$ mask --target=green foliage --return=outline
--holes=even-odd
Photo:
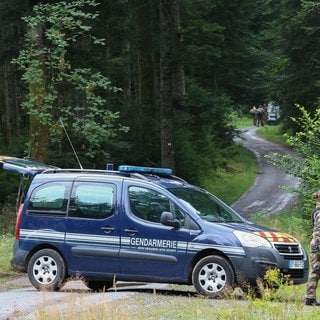
[[[198,184],[216,195],[225,201],[226,203],[231,204],[242,196],[245,190],[247,190],[253,185],[258,169],[255,154],[239,145],[227,149],[224,155],[224,161],[220,164],[218,168],[207,167],[207,173],[200,179]]]
[[[283,126],[281,125],[272,125],[268,126],[261,127],[257,130],[257,134],[260,136],[261,136],[267,140],[279,143],[286,144],[286,139],[285,134],[283,131]]]
[[[17,194],[19,186],[21,180],[21,176],[12,172],[5,170],[0,169],[0,174],[0,211],[2,206],[6,202],[11,202],[14,200],[10,197],[15,197]],[[26,141],[26,137],[17,138],[16,136],[13,140],[12,146],[8,147],[1,145],[0,148],[0,155],[4,155],[18,157],[22,157],[26,152],[25,147]],[[7,221],[5,216],[1,218],[1,211],[0,213],[0,220],[4,223],[3,226],[5,226]],[[1,223],[0,226],[0,235],[3,230],[1,230]],[[10,214],[10,211],[7,212]],[[15,208],[13,211],[15,212]]]
[[[0,191],[1,189],[0,198],[0,205],[6,201],[8,196],[12,194],[16,194],[17,192],[20,180],[20,176],[11,172],[10,172],[2,170],[0,172]]]
[[[117,158],[116,141],[108,135],[102,136],[108,129],[104,127],[105,119],[93,109],[109,110],[113,113],[121,112],[121,123],[135,129],[128,136],[121,131],[120,118],[115,116],[112,132],[117,131],[117,135],[129,145],[136,147],[130,155],[135,162],[150,160],[158,164],[160,158],[158,125],[159,77],[159,45],[158,1],[125,1],[121,0],[79,1],[49,1],[35,6],[33,15],[29,14],[32,5],[40,1],[14,0],[3,0],[1,6],[2,31],[0,58],[2,68],[21,48],[20,40],[24,26],[21,22],[21,15],[29,15],[23,19],[30,26],[26,45],[20,52],[21,71],[27,86],[23,87],[15,78],[16,71],[12,65],[10,74],[3,76],[8,83],[2,86],[0,97],[9,96],[14,128],[18,121],[25,133],[29,125],[20,109],[16,113],[16,107],[21,105],[21,99],[26,100],[24,104],[30,114],[36,115],[41,122],[47,123],[51,133],[50,152],[55,153],[66,153],[68,147],[61,137],[63,133],[56,120],[61,116],[82,158],[94,162],[93,157],[105,160],[111,143],[115,152],[110,157]],[[209,109],[202,114],[216,119],[214,110],[230,115],[232,109],[248,110],[248,106],[274,99],[278,100],[284,108],[284,120],[287,127],[293,126],[289,116],[297,116],[296,109],[291,106],[297,102],[305,105],[308,110],[314,110],[319,89],[319,53],[317,49],[319,36],[319,1],[268,0],[262,1],[183,0],[179,2],[181,13],[182,54],[172,58],[173,69],[177,61],[183,65],[186,77],[218,99],[229,99],[229,103],[208,102],[207,96],[201,94],[195,103],[199,101]],[[142,66],[137,51],[139,40],[137,14],[151,23],[145,24],[145,33],[153,37],[149,45],[153,62]],[[139,98],[139,83],[144,74],[139,74],[140,65],[155,82],[149,86],[155,90],[150,105],[137,111],[135,107]],[[217,128],[217,136],[220,140],[214,150],[223,148],[224,133],[229,134],[229,129],[219,125],[219,116],[212,126]],[[24,96],[29,84],[45,86],[44,92],[40,92],[40,97]],[[91,74],[106,74],[111,82],[105,91],[106,78],[86,78],[87,73],[75,72],[82,69]],[[151,132],[144,125],[153,123],[154,127],[144,149],[142,139]],[[197,126],[193,126],[188,134],[191,139],[203,122],[199,115]],[[175,141],[175,149],[182,150],[187,141]],[[194,154],[200,153],[196,146],[189,146]],[[175,110],[178,114],[186,106],[178,105]],[[112,84],[124,91],[115,93]],[[204,136],[204,143],[209,140],[212,132]],[[15,135],[22,135],[18,129],[10,131]],[[92,133],[95,123],[98,133]],[[94,46],[105,42],[107,46]],[[77,87],[77,75],[81,81]],[[97,143],[102,147],[97,150]],[[144,10],[147,5],[150,10]],[[2,112],[2,100],[0,106]]]
[[[12,186],[15,186],[15,190],[11,189],[10,192],[10,196],[8,196],[5,200],[4,204],[1,204],[0,209],[0,235],[10,235],[10,236],[14,235],[14,231],[17,214],[18,200],[16,195],[18,190],[19,185],[17,182],[16,184]],[[20,178],[20,176],[11,173],[11,176],[15,176],[15,178]]]
[[[278,289],[280,286],[288,284],[290,280],[290,276],[288,275],[283,275],[280,271],[279,269],[269,269],[264,276],[264,280],[265,280],[269,288],[274,288]]]
[[[233,106],[244,106],[248,104],[262,103],[262,79],[264,79],[259,70],[265,62],[260,50],[259,39],[256,33],[257,25],[260,26],[259,16],[260,10],[255,1],[244,1],[240,0],[228,1],[215,0],[197,1],[185,0],[183,8],[183,26],[186,63],[186,73],[190,75],[204,88],[211,90],[216,94],[227,96],[233,102]]]
[[[269,58],[266,67],[266,78],[268,78],[268,88],[269,96],[279,101],[283,108],[285,116],[284,119],[286,127],[296,130],[295,123],[290,121],[290,117],[294,117],[298,116],[298,110],[292,106],[297,103],[304,105],[310,111],[314,111],[317,105],[318,97],[320,75],[319,70],[320,56],[317,49],[319,38],[319,16],[320,10],[319,1],[310,1],[303,0],[299,1],[285,0],[279,1],[269,1],[265,2],[269,8],[275,8],[269,12],[268,19],[265,20],[267,27],[263,36],[265,48],[269,51]]]
[[[239,119],[240,112],[232,111],[231,107],[232,103],[228,97],[215,95],[211,92],[201,87],[202,86],[192,80],[188,81],[187,92],[185,99],[186,108],[176,113],[176,119],[175,138],[178,143],[175,150],[176,158],[179,165],[177,168],[177,175],[181,176],[193,183],[202,186],[220,197],[228,203],[231,203],[242,195],[242,190],[249,188],[255,179],[257,167],[255,156],[251,152],[233,144],[233,139],[237,132],[234,128],[243,126],[247,127],[253,124],[250,117],[243,117]],[[230,193],[230,189],[234,185],[238,186],[234,192]]]
[[[232,125],[236,128],[240,129],[242,128],[246,128],[252,126],[253,123],[251,115],[250,117],[247,115],[243,115],[241,112],[237,111],[233,111],[230,116]]]
[[[13,242],[14,240],[13,235],[3,234],[0,233],[0,274],[2,279],[4,275],[9,275],[10,273],[14,274],[13,269],[9,268],[12,255]]]
[[[319,189],[320,169],[320,162],[319,158],[320,146],[319,140],[320,134],[320,108],[318,108],[312,116],[304,107],[297,105],[298,110],[302,113],[299,118],[292,118],[292,120],[301,129],[293,135],[286,135],[287,143],[296,151],[299,156],[290,154],[282,155],[276,153],[269,157],[271,162],[275,165],[282,168],[286,172],[295,176],[301,179],[301,183],[298,190],[294,190],[302,195],[306,202],[306,208],[310,210],[310,206],[314,207],[311,202],[311,194],[315,191]]]
[[[22,78],[29,87],[37,89],[30,90],[26,100],[23,104],[29,115],[34,115],[42,125],[48,126],[51,137],[51,141],[53,145],[62,140],[64,133],[58,119],[62,119],[65,127],[69,129],[73,137],[82,136],[83,154],[90,159],[97,157],[108,158],[109,154],[103,146],[106,142],[115,138],[119,132],[127,132],[128,128],[117,123],[119,116],[119,112],[114,112],[107,108],[108,101],[106,97],[122,91],[118,88],[112,86],[110,80],[99,72],[95,72],[90,68],[73,68],[72,60],[68,59],[70,51],[77,41],[87,39],[91,44],[104,44],[104,41],[89,34],[92,28],[91,22],[99,16],[97,12],[90,12],[89,8],[94,8],[99,4],[92,0],[81,0],[68,2],[63,1],[52,4],[39,4],[33,7],[34,16],[23,17],[29,29],[26,37],[24,48],[20,52],[19,57],[13,61],[23,73]],[[66,86],[71,93],[66,95],[65,90]]]
[[[207,176],[208,168],[213,171],[225,162],[225,158],[230,152],[233,143],[234,131],[231,122],[231,101],[226,95],[216,95],[212,92],[206,89],[195,81],[188,80],[187,91],[185,98],[185,107],[181,110],[175,111],[175,141],[177,142],[175,148],[175,156],[178,164],[177,169],[177,174],[196,184],[201,184],[203,176]],[[228,109],[230,113],[226,112]]]
[[[291,279],[290,281],[290,275],[285,275],[277,268],[269,269],[264,276],[263,279],[257,279],[257,286],[261,300],[266,301],[283,301],[283,296],[278,292],[283,291],[283,288],[289,288],[293,291],[296,291],[296,286],[295,288]],[[285,299],[288,300],[290,299]]]

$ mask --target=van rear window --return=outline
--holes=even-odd
[[[68,197],[67,190],[67,186],[63,184],[49,183],[35,189],[32,195],[28,206],[28,210],[51,211],[66,211],[67,207]]]

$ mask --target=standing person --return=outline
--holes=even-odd
[[[268,110],[266,104],[264,104],[263,107],[263,113],[264,111],[263,116],[263,123],[266,124],[268,123]]]
[[[257,124],[257,109],[254,105],[250,110],[250,114],[252,115],[253,123],[254,126],[258,125]]]
[[[316,301],[316,291],[320,277],[320,191],[317,191],[312,195],[313,199],[316,199],[316,207],[312,215],[313,227],[313,231],[312,238],[310,244],[311,269],[308,280],[305,298],[304,301],[305,305],[313,305],[320,306],[320,302]]]
[[[261,124],[261,126],[264,126],[264,121],[263,123],[264,115],[264,110],[262,106],[260,105],[257,110],[257,124],[258,128]]]

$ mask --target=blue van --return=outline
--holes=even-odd
[[[295,284],[307,282],[308,270],[308,258],[300,243],[290,235],[261,226],[249,222],[212,194],[173,175],[170,169],[127,166],[120,166],[117,171],[109,170],[83,170],[59,169],[37,166],[32,169],[27,164],[23,168],[16,159],[3,160],[3,168],[34,175],[24,201],[19,210],[16,225],[16,237],[11,265],[15,269],[27,273],[32,285],[39,290],[59,290],[68,279],[80,277],[88,287],[94,290],[107,289],[113,286],[116,281],[132,281],[169,283],[193,285],[200,295],[216,298],[232,287],[255,285],[258,278],[262,279],[269,269],[279,269],[282,274]]]

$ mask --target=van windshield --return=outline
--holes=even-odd
[[[196,212],[201,218],[209,222],[227,222],[244,223],[245,221],[242,217],[237,214],[230,208],[220,200],[208,192],[196,189],[188,188],[170,188],[169,191],[177,197],[182,200],[188,203]]]

